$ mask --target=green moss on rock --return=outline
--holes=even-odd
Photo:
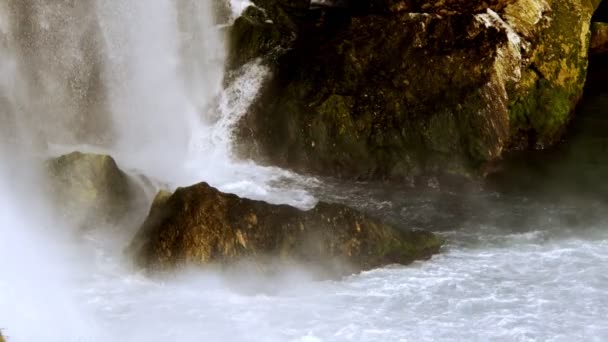
[[[506,131],[507,119],[496,117],[504,113],[491,111],[495,99],[488,98],[490,89],[484,86],[493,79],[498,46],[507,41],[506,31],[486,29],[477,17],[470,15],[456,15],[445,18],[435,15],[407,14],[397,17],[375,17],[354,18],[349,26],[330,36],[301,37],[295,46],[279,59],[274,81],[263,91],[258,104],[241,125],[258,140],[263,151],[275,163],[305,171],[349,178],[397,178],[441,170],[461,172],[470,168],[471,160],[482,160],[498,154]]]
[[[228,52],[227,69],[232,70],[237,68],[256,58],[264,58],[273,59],[273,53],[277,53],[280,48],[293,38],[282,32],[278,26],[271,22],[263,11],[250,5],[228,30],[229,44]]]
[[[85,227],[97,224],[115,224],[122,221],[143,204],[146,197],[143,191],[129,176],[119,169],[114,159],[109,156],[75,152],[49,160],[47,166],[50,180],[51,194],[57,205],[57,209],[61,211],[65,217]]]
[[[506,150],[545,148],[559,140],[581,95],[586,74],[589,39],[589,20],[598,1],[582,0],[520,0],[475,2],[454,0],[422,2],[410,1],[384,1],[382,15],[367,7],[327,11],[325,22],[299,26],[296,39],[276,62],[273,80],[263,90],[257,102],[241,124],[240,136],[245,143],[239,150],[244,154],[299,171],[345,178],[399,178],[444,173],[472,177],[483,174],[484,165],[499,159]],[[340,25],[330,25],[327,21],[341,16],[351,16]],[[259,5],[265,8],[271,0],[267,0]]]
[[[527,27],[520,22],[516,13],[523,13],[518,6],[513,12],[507,8],[507,19],[513,23],[513,27],[523,36],[533,34],[534,38],[527,51],[529,58],[522,67],[522,81],[513,89],[509,106],[511,122],[512,147],[521,149],[551,146],[560,139],[566,126],[571,119],[574,109],[582,94],[587,69],[590,28],[590,20],[596,5],[588,1],[582,0],[558,1],[548,1],[549,9],[541,8],[546,14],[538,13],[538,23],[531,27]]]

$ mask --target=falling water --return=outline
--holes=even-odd
[[[103,340],[109,337],[119,340],[156,340],[151,333],[135,332],[134,339],[105,330],[88,303],[100,294],[88,295],[87,284],[102,292],[106,281],[116,288],[134,270],[124,269],[121,252],[127,243],[95,231],[83,236],[74,236],[74,230],[51,213],[45,200],[43,161],[50,156],[75,150],[108,153],[115,157],[123,168],[141,173],[170,188],[205,181],[224,190],[269,201],[308,206],[315,202],[313,197],[296,188],[279,189],[275,184],[286,179],[304,183],[307,179],[276,168],[259,166],[252,162],[234,160],[231,149],[232,131],[269,72],[256,60],[244,66],[224,90],[223,84],[224,38],[211,13],[211,2],[191,0],[120,1],[112,0],[51,1],[41,0],[7,0],[0,3],[0,209],[0,308],[0,327],[11,341],[54,340],[60,341]],[[246,2],[234,2],[236,16]]]
[[[136,170],[170,187],[187,185],[204,180],[223,190],[273,202],[286,202],[305,207],[313,203],[313,198],[302,191],[285,189],[277,190],[273,184],[285,178],[304,183],[305,179],[278,169],[260,167],[251,162],[233,160],[231,149],[232,131],[240,116],[244,114],[269,71],[257,61],[245,65],[226,89],[222,86],[225,54],[223,31],[215,24],[209,1],[179,0],[157,0],[153,2],[104,0],[62,1],[11,0],[0,7],[3,51],[1,67],[4,82],[0,96],[3,106],[3,127],[10,133],[16,127],[23,132],[18,144],[31,144],[37,154],[58,154],[73,150],[100,151],[113,155],[124,168]],[[232,1],[235,11],[240,11],[248,2]]]

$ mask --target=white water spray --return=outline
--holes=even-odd
[[[125,1],[112,0],[50,1],[42,0],[8,0],[0,3],[0,270],[0,328],[10,341],[35,341],[165,340],[158,336],[171,336],[170,331],[159,332],[122,330],[99,321],[98,293],[107,283],[112,288],[123,286],[129,291],[132,270],[124,267],[121,251],[130,241],[117,241],[101,232],[93,231],[84,236],[73,236],[74,230],[50,211],[45,199],[42,163],[48,156],[78,150],[108,153],[114,156],[123,168],[135,170],[171,187],[206,181],[222,189],[256,198],[308,206],[315,200],[302,190],[276,190],[273,182],[294,176],[280,169],[260,167],[251,162],[233,160],[231,150],[232,130],[255,96],[268,71],[258,63],[247,64],[226,91],[222,90],[224,51],[222,30],[214,25],[210,1],[185,0]],[[147,322],[130,320],[135,326],[151,328]],[[116,302],[105,308],[115,314]]]

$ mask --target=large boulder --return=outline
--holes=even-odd
[[[107,224],[114,225],[125,222],[126,219],[133,218],[147,203],[143,182],[139,182],[120,170],[112,157],[104,155],[74,152],[47,161],[47,167],[50,180],[51,193],[59,210],[67,219],[76,223],[82,228],[91,228],[101,224]]]
[[[320,203],[313,209],[306,211],[284,205],[273,205],[263,202],[240,198],[235,195],[222,193],[203,182],[190,187],[177,189],[174,194],[162,193],[158,195],[146,220],[130,246],[130,251],[134,254],[139,265],[152,270],[165,270],[184,265],[232,264],[241,261],[265,262],[271,260],[308,265],[338,274],[395,263],[407,264],[417,259],[427,258],[439,251],[442,241],[430,232],[401,230],[380,223],[352,209],[336,204]]]
[[[558,142],[582,93],[586,73],[591,15],[600,1],[574,0],[455,1],[388,1],[388,10],[382,15],[373,10],[327,9],[331,16],[308,16],[318,22],[303,24],[289,33],[297,36],[276,63],[273,80],[263,89],[258,100],[242,123],[239,133],[244,144],[239,148],[243,154],[304,172],[348,178],[400,178],[431,174],[482,175],[488,164],[500,158],[504,151],[544,148]],[[300,18],[306,18],[301,7],[296,6]],[[257,4],[270,7],[267,0]]]

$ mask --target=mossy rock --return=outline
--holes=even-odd
[[[263,88],[259,97],[241,123],[239,151],[245,156],[308,173],[358,179],[400,179],[425,175],[446,174],[473,178],[483,176],[485,166],[499,159],[505,151],[545,148],[559,141],[581,96],[586,74],[590,19],[598,2],[589,0],[558,0],[456,1],[394,1],[403,8],[378,15],[370,8],[355,12],[344,8],[344,15],[353,16],[338,26],[308,25],[316,29],[298,31],[297,38],[277,61],[273,80]],[[407,13],[413,9],[422,13]]]
[[[446,15],[461,13],[482,13],[489,9],[497,12],[503,9],[509,3],[514,0],[488,0],[484,1],[470,0],[428,0],[424,1],[416,0],[369,0],[367,1],[361,1],[358,3],[367,3],[367,8],[372,12],[386,13],[397,12],[424,13],[432,13]]]
[[[520,1],[506,8],[504,15],[506,19],[525,42],[524,62],[521,69],[521,81],[513,86],[510,90],[509,102],[511,138],[511,149],[530,149],[550,147],[560,140],[578,102],[581,98],[587,72],[590,31],[590,21],[598,2],[587,0],[556,0],[545,2],[530,0]],[[535,5],[535,11],[525,10],[524,6],[530,7],[529,3]]]
[[[203,182],[190,187],[177,189],[172,196],[159,195],[145,222],[135,237],[129,249],[134,255],[138,264],[150,270],[166,270],[188,265],[230,265],[240,261],[250,261],[262,265],[270,259],[288,263],[292,262],[325,270],[336,275],[395,263],[406,264],[418,259],[424,259],[439,251],[442,240],[430,232],[402,230],[383,224],[363,214],[342,205],[321,203],[307,212],[285,205],[273,205],[263,202],[240,198],[234,195],[222,193]]]
[[[337,33],[310,37],[300,37],[295,46],[279,59],[274,79],[262,92],[258,102],[242,123],[242,141],[256,140],[263,156],[273,163],[307,172],[347,178],[397,178],[431,172],[446,171],[463,174],[480,162],[499,154],[508,132],[508,116],[505,109],[495,108],[498,101],[489,95],[505,96],[503,90],[493,86],[501,47],[509,40],[504,30],[485,28],[483,22],[473,15],[455,15],[444,18],[438,15],[405,14],[397,17],[376,16],[353,18],[351,24]]]
[[[51,193],[58,208],[66,218],[77,223],[83,228],[92,227],[99,224],[110,224],[115,225],[122,221],[145,204],[146,197],[142,187],[136,181],[120,170],[112,157],[106,155],[90,154],[75,152],[47,161],[47,166],[50,179]]]
[[[291,36],[283,33],[278,26],[271,22],[263,11],[253,6],[249,6],[240,17],[236,19],[234,23],[228,30],[228,38],[229,42],[227,66],[227,70],[234,70],[252,60],[258,58],[264,58],[271,60],[274,54],[278,53],[282,46],[286,46],[292,38]]]

